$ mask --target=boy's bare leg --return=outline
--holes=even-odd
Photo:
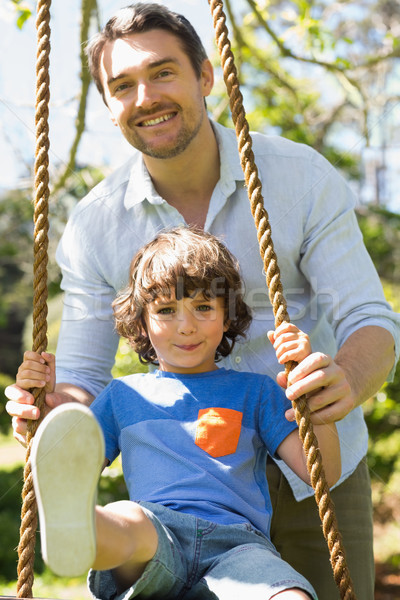
[[[96,506],[96,557],[92,568],[99,570],[112,569],[119,593],[130,587],[142,574],[148,562],[152,559],[156,552],[158,544],[158,536],[154,526],[138,504],[130,501],[122,501],[109,504],[103,507]]]

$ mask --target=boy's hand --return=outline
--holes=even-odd
[[[308,336],[291,323],[284,322],[274,331],[269,331],[267,335],[276,352],[277,359],[280,364],[284,364],[290,361],[300,362],[310,354],[311,354],[311,344]]]
[[[43,351],[41,354],[31,351],[24,352],[24,360],[18,370],[16,378],[16,385],[24,390],[28,390],[32,388],[44,388],[46,392],[53,392],[55,387],[55,355]]]

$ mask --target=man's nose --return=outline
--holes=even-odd
[[[157,99],[155,91],[154,86],[153,86],[147,82],[141,82],[137,87],[137,91],[136,106],[139,108],[149,108],[153,104],[157,102]]]

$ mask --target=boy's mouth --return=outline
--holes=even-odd
[[[175,345],[180,349],[186,351],[191,351],[197,349],[200,345],[202,343],[196,343],[198,344],[182,345]]]

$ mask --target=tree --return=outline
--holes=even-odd
[[[345,170],[353,177],[359,175],[358,154],[363,146],[369,142],[374,132],[377,115],[383,106],[389,106],[392,101],[399,101],[400,95],[390,90],[400,67],[400,46],[398,33],[400,26],[400,6],[391,0],[332,1],[322,0],[307,1],[303,0],[244,0],[240,4],[225,0],[226,9],[232,26],[232,45],[239,71],[251,128],[261,131],[275,132],[291,139],[311,145],[327,157],[331,162]],[[214,107],[215,114],[224,122],[229,120],[227,105],[222,100],[224,91],[219,88],[219,102]],[[347,141],[349,130],[353,135],[354,151],[344,152],[341,139],[345,134]]]

